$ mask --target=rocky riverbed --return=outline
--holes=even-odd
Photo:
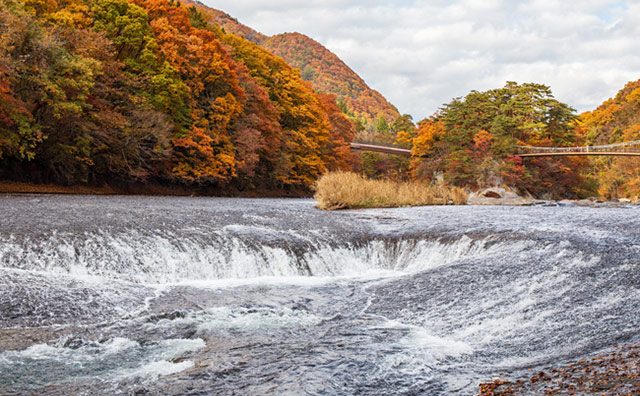
[[[480,392],[478,396],[508,396],[531,395],[620,395],[640,395],[640,344],[631,344],[623,346],[616,345],[613,350],[607,353],[597,354],[583,359],[577,360],[563,367],[550,367],[545,370],[538,369],[529,376],[517,380],[500,378],[489,382],[480,384]]]

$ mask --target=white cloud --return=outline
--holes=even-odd
[[[206,4],[227,12],[252,28],[269,35],[297,31],[316,39],[338,55],[372,87],[384,95],[404,113],[412,114],[417,121],[431,114],[454,97],[464,96],[471,90],[485,90],[502,86],[507,80],[544,83],[551,87],[556,97],[581,111],[594,109],[604,100],[614,95],[627,81],[640,79],[640,4],[631,1],[603,0],[583,0],[579,3],[562,0],[333,0],[285,0],[270,2],[251,0],[205,0]]]

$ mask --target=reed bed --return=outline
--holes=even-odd
[[[329,172],[321,177],[316,183],[315,187],[316,191],[314,198],[318,201],[318,208],[325,210],[392,207],[435,205],[466,205],[468,195],[463,189],[455,187],[443,187],[431,186],[416,182],[401,182],[386,180],[372,180],[351,172]]]

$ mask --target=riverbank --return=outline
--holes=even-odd
[[[316,193],[314,197],[318,202],[318,208],[326,210],[370,208],[381,208],[415,206],[442,205],[463,205],[467,203],[467,194],[464,189],[455,187],[438,187],[416,182],[401,182],[386,180],[373,180],[352,172],[331,172],[322,176],[316,183]]]
[[[334,209],[354,208],[392,207],[453,204],[459,205],[518,206],[571,206],[594,207],[614,207],[626,205],[640,205],[640,201],[634,201],[627,199],[611,200],[607,201],[594,198],[577,200],[543,200],[519,196],[503,189],[491,188],[468,194],[461,189],[432,188],[421,185],[406,189],[397,186],[407,183],[383,182],[391,184],[387,187],[376,185],[366,194],[369,198],[364,198],[360,195],[360,201],[356,200],[355,195],[342,183],[332,187],[340,191],[340,196],[333,201]],[[142,184],[90,186],[86,185],[67,186],[54,184],[42,184],[0,180],[0,194],[51,194],[74,195],[130,195],[153,196],[185,196],[259,198],[311,198],[313,193],[299,189],[272,189],[242,190],[232,189],[217,189],[176,185]],[[399,197],[395,201],[384,196],[376,197],[394,191]],[[352,198],[345,198],[346,194]]]
[[[560,368],[553,368],[535,373],[529,378],[513,380],[496,379],[490,382],[480,384],[480,392],[477,396],[512,396],[536,394],[553,395],[579,394],[616,395],[640,395],[640,344],[634,344],[625,346],[615,346],[613,351],[576,362]]]
[[[272,190],[262,189],[241,191],[236,189],[225,189],[176,185],[145,184],[111,185],[96,186],[80,185],[67,186],[54,184],[42,184],[0,180],[0,193],[7,194],[65,194],[88,195],[132,195],[155,196],[211,196],[257,198],[261,197],[268,198],[290,197],[303,198],[311,197],[311,192],[299,189],[278,189]]]

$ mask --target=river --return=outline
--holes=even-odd
[[[167,395],[467,395],[478,393],[478,383],[502,374],[515,379],[539,368],[558,365],[611,349],[614,344],[638,341],[640,332],[640,207],[596,208],[568,207],[430,207],[322,212],[309,199],[257,199],[0,195],[0,395],[124,394]]]

